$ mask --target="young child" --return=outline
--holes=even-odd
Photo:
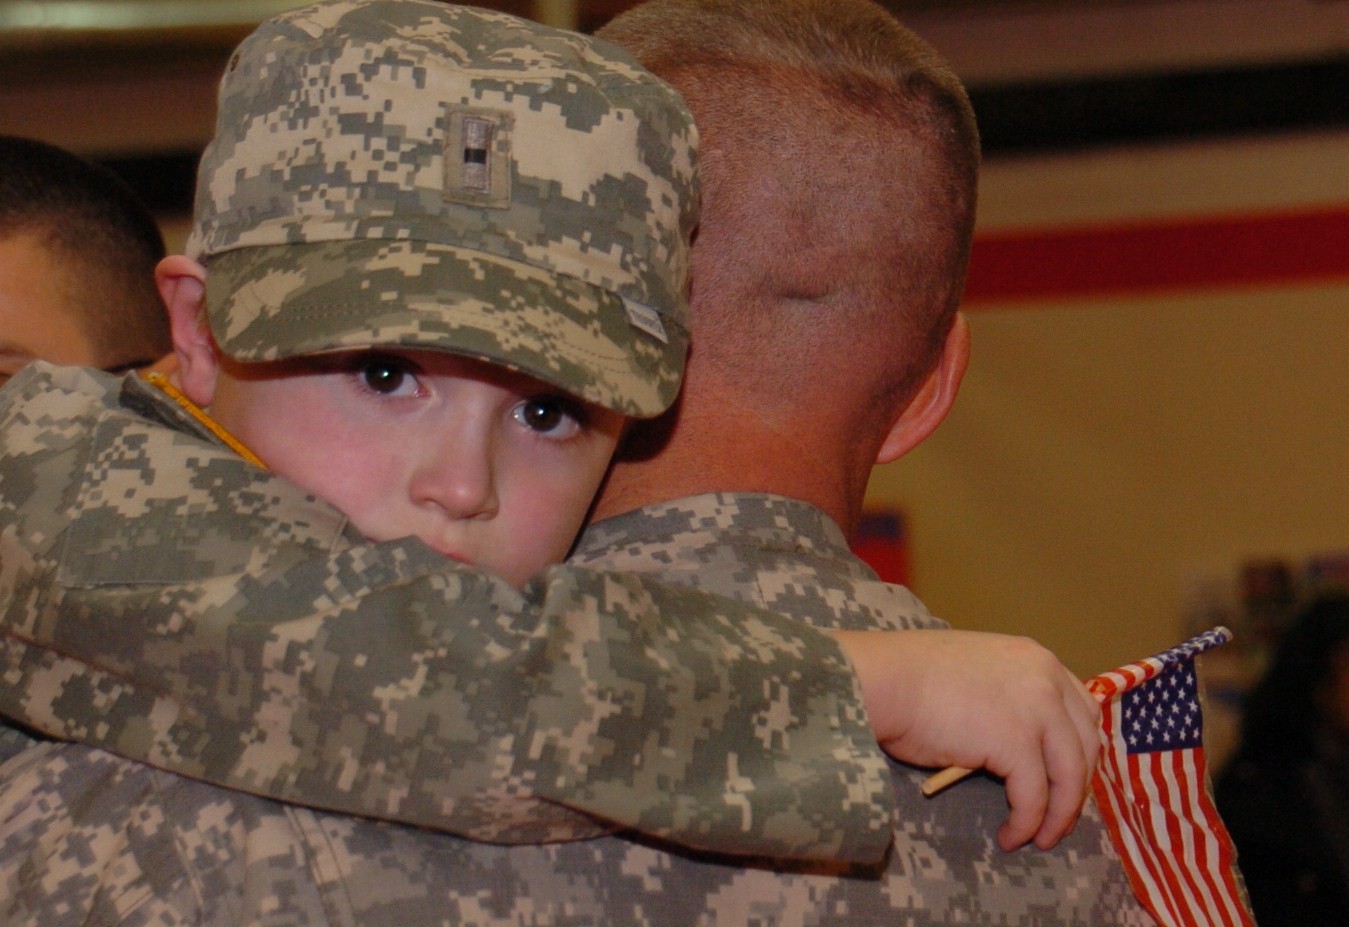
[[[475,839],[515,842],[593,835],[617,825],[725,852],[872,861],[886,849],[893,796],[875,741],[896,739],[896,726],[869,731],[850,663],[836,640],[791,620],[647,578],[557,567],[528,579],[566,553],[627,416],[657,414],[674,399],[687,341],[683,287],[696,196],[692,126],[677,96],[612,47],[498,14],[423,0],[330,0],[272,19],[239,48],[222,82],[218,134],[202,161],[192,251],[162,264],[157,277],[170,313],[179,370],[158,384],[41,367],[16,379],[1,402],[0,531],[6,715],[34,728],[225,786],[339,811],[381,806],[389,819],[423,821]],[[392,748],[410,738],[418,742],[416,785]],[[1050,725],[1081,750],[1082,717]],[[866,660],[862,690],[887,684]],[[316,730],[320,750],[296,750]]]

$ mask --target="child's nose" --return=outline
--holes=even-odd
[[[431,506],[444,512],[448,517],[456,519],[489,518],[497,514],[498,502],[493,468],[487,449],[473,442],[460,439],[442,442],[438,452],[428,454],[414,473],[411,490],[414,502],[420,506]]]

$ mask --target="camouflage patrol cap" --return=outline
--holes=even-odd
[[[677,393],[687,347],[688,238],[696,221],[695,128],[678,94],[613,45],[497,12],[427,0],[327,0],[280,15],[263,24],[238,47],[221,82],[216,135],[201,159],[190,253],[208,265],[206,303],[212,331],[225,354],[247,362],[374,346],[399,346],[448,351],[498,362],[626,415],[649,416],[664,411]]]

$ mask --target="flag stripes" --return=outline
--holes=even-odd
[[[1230,633],[1220,627],[1161,654],[1092,678],[1087,686],[1104,706],[1102,728],[1106,748],[1092,786],[1112,840],[1119,851],[1136,896],[1164,927],[1254,927],[1236,872],[1231,840],[1212,803],[1203,751],[1198,691],[1192,659],[1195,654],[1230,639]]]

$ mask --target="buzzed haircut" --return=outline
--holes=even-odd
[[[154,267],[167,253],[162,233],[153,215],[131,188],[110,169],[59,147],[30,138],[0,135],[0,242],[17,235],[29,235],[50,253],[56,267],[67,268],[59,284],[71,313],[95,345],[105,367],[157,359],[171,349],[167,318],[155,285]]]
[[[718,342],[740,338],[757,302],[773,320],[751,331],[758,342],[723,348],[751,358],[775,332],[788,333],[774,349],[798,352],[806,365],[815,339],[835,337],[841,328],[885,332],[905,358],[882,389],[891,400],[917,384],[936,361],[960,300],[973,232],[980,142],[969,95],[939,54],[871,0],[648,0],[620,14],[597,34],[621,46],[683,94],[703,134],[704,225],[723,220],[733,230],[731,249],[710,258],[708,275],[695,261],[695,308],[699,287],[730,287],[740,298],[734,306],[718,297],[705,324],[716,326],[719,311],[738,314],[714,333]],[[851,303],[831,298],[846,287],[866,298],[854,301],[880,307],[874,317],[821,324],[826,314],[781,311],[793,302]],[[831,260],[834,243],[849,237],[874,243],[874,260],[844,267]],[[723,351],[703,338],[702,349]]]

